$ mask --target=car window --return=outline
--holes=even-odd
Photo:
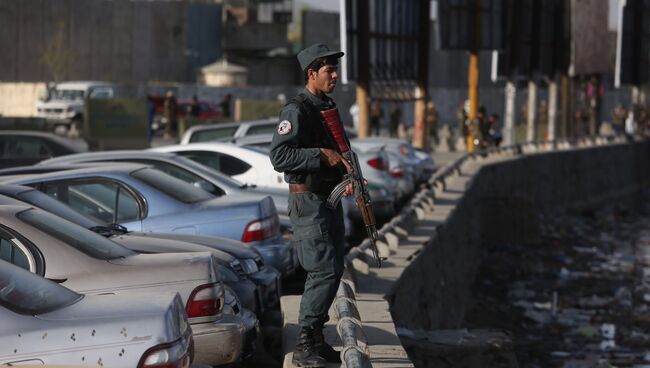
[[[136,162],[145,164],[153,166],[154,168],[163,172],[171,176],[193,185],[198,182],[205,181],[202,177],[191,172],[185,169],[166,162],[163,162],[155,160],[149,160],[143,159],[141,160],[128,160],[131,162]],[[221,196],[225,194],[223,190],[215,185],[212,185],[213,189],[209,192],[216,196]]]
[[[10,265],[0,259],[0,305],[9,309],[16,313],[27,315],[37,315],[53,311],[73,304],[81,299],[82,295],[76,293],[66,288],[30,272]]]
[[[198,163],[229,176],[238,175],[250,170],[251,166],[245,162],[226,154],[210,151],[180,151],[175,153],[177,154],[186,157]]]
[[[0,237],[0,259],[6,261],[24,269],[29,270],[30,268],[28,258],[25,252],[21,249],[10,239],[4,236]]]
[[[140,219],[140,209],[137,200],[125,189],[117,183],[106,181],[70,181],[66,182],[44,183],[42,191],[49,195],[66,204],[79,212],[105,224],[125,222]]]
[[[221,171],[225,174],[231,176],[242,174],[249,170],[252,167],[249,164],[232,156],[223,154],[220,159],[220,163]]]
[[[106,238],[80,226],[72,223],[64,219],[41,210],[28,209],[17,214],[16,217],[22,221],[67,244],[93,258],[103,260],[107,260],[130,256],[136,253]]]
[[[8,139],[2,152],[4,157],[11,157],[22,158],[26,157],[33,158],[47,158],[54,157],[49,147],[42,140],[31,137],[24,137],[14,136]]]
[[[131,176],[142,181],[148,185],[157,189],[163,193],[184,203],[193,203],[208,200],[216,197],[211,194],[179,179],[173,177],[159,170],[148,168],[142,168],[131,173]]]
[[[190,138],[190,142],[204,142],[216,140],[233,137],[238,127],[234,126],[235,127],[224,127],[206,130],[200,130],[193,133]]]
[[[97,221],[92,220],[89,216],[85,216],[69,207],[57,200],[37,190],[27,190],[29,191],[22,192],[16,195],[17,199],[55,214],[81,226],[89,228],[101,224]]]
[[[276,131],[277,127],[277,123],[270,123],[268,124],[251,126],[246,132],[245,135],[251,135],[268,134],[272,134]]]

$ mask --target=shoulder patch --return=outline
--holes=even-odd
[[[278,134],[280,135],[284,135],[288,134],[291,130],[292,129],[291,122],[287,120],[284,120],[279,124],[278,129]]]

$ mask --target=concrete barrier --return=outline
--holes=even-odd
[[[400,240],[405,239],[427,211],[435,211],[435,198],[445,191],[448,178],[462,174],[469,163],[478,162],[486,164],[469,182],[465,193],[445,223],[434,231],[420,253],[386,295],[396,326],[427,330],[457,328],[462,320],[479,259],[480,234],[494,237],[506,233],[516,237],[529,237],[534,230],[528,223],[534,221],[534,210],[549,206],[588,206],[616,198],[628,198],[633,200],[650,181],[650,143],[646,141],[631,143],[622,137],[600,137],[571,142],[563,141],[536,143],[500,148],[466,155],[432,176],[414,197],[413,201],[379,231],[383,253],[399,246]],[[367,238],[360,246],[353,249],[345,259],[349,274],[341,284],[336,308],[338,316],[343,316],[343,327],[337,329],[344,344],[342,358],[347,367],[371,367],[364,344],[355,336],[362,334],[361,323],[344,316],[354,314],[349,304],[353,299],[351,293],[355,272],[369,273],[369,246]],[[502,198],[502,212],[491,231],[486,231],[487,222],[480,209],[483,201],[489,198]],[[491,156],[504,158],[521,156],[492,165],[487,159]],[[507,226],[510,231],[499,231]],[[513,227],[522,230],[512,232]]]

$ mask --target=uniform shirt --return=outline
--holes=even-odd
[[[320,117],[320,110],[332,108],[336,106],[332,99],[325,95],[320,98],[312,94],[307,88],[300,93],[307,97],[301,106],[295,99],[289,102],[282,110],[279,118],[280,122],[273,138],[269,156],[274,169],[279,172],[283,172],[286,183],[305,184],[314,192],[326,194],[337,184],[342,180],[342,170],[337,167],[332,168],[322,164],[320,158],[320,148],[336,149]]]

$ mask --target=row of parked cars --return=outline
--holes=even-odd
[[[180,145],[140,151],[113,151],[78,153],[55,157],[32,165],[5,167],[0,173],[0,320],[13,321],[0,331],[0,364],[62,364],[67,366],[94,364],[115,367],[188,367],[190,362],[215,366],[235,362],[253,353],[260,345],[260,321],[279,310],[282,278],[291,276],[299,266],[287,214],[288,191],[279,174],[272,171],[267,154],[271,136],[268,131],[239,137],[229,136],[201,143],[190,136],[198,131],[233,129],[228,123],[190,128]],[[421,155],[406,143],[388,139],[353,140],[370,187],[377,217],[390,218],[401,201],[436,168],[428,153]],[[353,205],[347,205],[351,228],[361,220]],[[238,124],[237,129],[250,124],[274,131],[275,121]]]

